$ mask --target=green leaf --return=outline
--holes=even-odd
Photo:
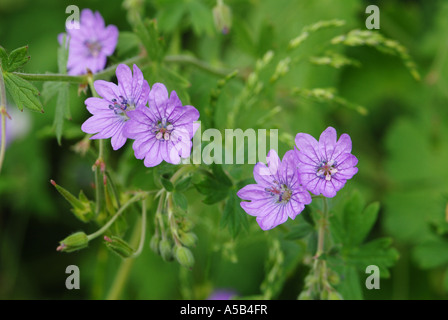
[[[191,21],[195,34],[200,36],[206,34],[212,36],[215,30],[213,18],[211,9],[207,7],[199,1],[191,1],[187,3],[190,14]]]
[[[145,20],[144,22],[139,19],[135,25],[135,32],[140,39],[147,52],[147,53],[151,60],[158,62],[162,61],[163,57],[162,43],[161,43],[157,28],[157,24],[155,20]]]
[[[6,51],[2,50],[5,52],[0,54],[2,57],[2,67],[5,71],[12,72],[23,67],[30,60],[30,56],[28,54],[28,46],[24,46],[16,49],[11,52],[7,58],[6,57]],[[3,63],[3,61],[6,61],[6,64]]]
[[[223,170],[221,165],[214,164],[212,167],[212,173],[207,172],[204,179],[195,185],[196,189],[202,194],[207,197],[202,201],[206,204],[213,204],[222,200],[226,198],[232,185],[232,182],[225,172]]]
[[[38,97],[40,95],[38,90],[29,82],[23,79],[18,76],[8,72],[4,72],[3,77],[4,75],[5,84],[8,91],[12,97],[15,103],[21,111],[24,107],[34,111],[43,112],[43,107],[41,102]]]
[[[222,228],[227,226],[232,237],[235,238],[240,232],[242,227],[248,228],[247,215],[240,205],[240,199],[237,197],[236,192],[231,192],[226,202],[224,209],[222,218],[220,224]]]
[[[392,238],[378,238],[358,248],[350,248],[346,258],[347,263],[357,267],[360,272],[365,272],[367,266],[371,265],[375,265],[379,267],[381,277],[389,278],[390,274],[388,269],[394,265],[398,259],[399,255],[397,250],[390,247],[392,243]]]
[[[174,189],[177,191],[182,192],[186,190],[190,187],[191,183],[191,176],[189,176],[176,182]]]
[[[314,229],[312,226],[307,223],[301,223],[301,224],[293,226],[290,232],[286,235],[285,239],[290,240],[296,240],[301,239],[305,237],[311,233]]]
[[[186,197],[182,193],[174,191],[173,194],[173,200],[175,204],[183,210],[186,211],[188,208],[188,201]]]
[[[186,9],[184,2],[176,1],[169,4],[164,5],[163,10],[158,11],[157,19],[159,26],[161,30],[167,32],[171,32],[177,28],[180,25],[182,17],[184,16]]]
[[[125,31],[121,31],[119,34],[117,45],[117,56],[119,57],[123,57],[129,55],[135,55],[138,53],[140,41],[139,37],[134,33]]]
[[[359,274],[356,269],[356,268],[352,266],[344,265],[339,272],[341,276],[340,282],[337,288],[339,292],[345,300],[362,300],[363,298],[362,288]]]
[[[425,269],[429,269],[434,268],[448,264],[448,241],[438,238],[438,239],[425,242],[421,244],[417,245],[413,252],[414,257],[417,262],[421,268]]]
[[[166,191],[171,192],[174,190],[174,186],[171,181],[162,177],[160,180],[162,184]]]
[[[3,70],[6,71],[8,60],[8,54],[7,54],[5,49],[1,46],[0,47],[0,64]]]

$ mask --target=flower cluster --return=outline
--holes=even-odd
[[[281,162],[275,150],[271,150],[267,157],[268,168],[261,162],[256,164],[254,168],[254,178],[257,184],[248,185],[238,191],[237,195],[244,200],[250,200],[241,202],[241,206],[249,215],[256,216],[258,223],[263,230],[269,230],[287,221],[288,217],[293,219],[304,210],[305,205],[310,204],[312,199],[310,193],[330,198],[334,197],[338,191],[342,189],[347,180],[351,179],[358,171],[357,165],[358,159],[351,153],[352,145],[350,135],[342,134],[338,141],[336,130],[329,126],[321,135],[318,141],[310,135],[305,133],[297,133],[295,140],[296,146],[285,154]]]
[[[120,64],[116,70],[118,85],[101,80],[94,81],[94,87],[101,98],[95,97],[86,99],[85,103],[92,116],[83,123],[82,130],[87,133],[95,135],[90,139],[104,139],[111,138],[111,143],[114,150],[121,148],[128,138],[134,139],[133,148],[137,159],[144,159],[145,166],[152,167],[157,165],[164,161],[174,164],[179,164],[182,158],[186,158],[190,156],[192,144],[191,140],[194,134],[193,123],[199,119],[199,111],[194,106],[183,106],[175,91],[169,95],[165,85],[156,82],[151,89],[138,66],[134,65],[132,71],[126,64]]]

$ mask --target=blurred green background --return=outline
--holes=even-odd
[[[401,256],[388,279],[382,279],[380,290],[364,290],[365,299],[448,299],[448,247],[445,211],[448,200],[448,118],[447,100],[448,1],[398,0],[379,1],[343,0],[290,1],[282,0],[226,0],[234,15],[230,33],[225,36],[214,29],[212,11],[215,0],[148,1],[144,3],[145,17],[156,18],[170,54],[189,53],[215,66],[231,70],[237,68],[244,74],[254,69],[255,61],[273,49],[276,61],[289,55],[301,58],[275,86],[265,88],[260,99],[244,117],[238,117],[236,127],[245,129],[254,127],[258,120],[278,105],[282,110],[265,121],[263,128],[276,128],[292,137],[298,132],[307,132],[316,137],[328,126],[334,126],[340,134],[348,132],[353,139],[353,152],[359,159],[359,173],[345,187],[348,191],[358,189],[368,202],[381,201],[380,217],[370,237],[391,236]],[[53,179],[76,194],[80,188],[92,197],[92,161],[73,152],[71,147],[83,137],[79,126],[89,115],[84,106],[85,95],[78,96],[76,86],[72,86],[71,95],[72,120],[66,123],[61,147],[51,132],[55,106],[55,100],[46,103],[44,115],[24,110],[30,126],[26,134],[9,144],[0,178],[0,299],[97,299],[105,297],[120,264],[119,258],[107,252],[99,241],[93,242],[88,249],[70,254],[62,254],[55,251],[58,242],[73,231],[94,229],[81,223],[69,211],[69,206],[48,181]],[[215,288],[229,288],[244,296],[258,295],[265,275],[264,264],[268,256],[268,236],[257,227],[255,220],[249,217],[249,227],[232,242],[227,229],[219,228],[219,205],[207,206],[201,203],[202,196],[193,190],[188,193],[192,218],[200,241],[194,251],[197,263],[191,272],[173,263],[165,263],[146,246],[143,254],[135,262],[121,297],[132,299],[175,299],[185,298],[205,299]],[[31,60],[24,71],[32,73],[56,72],[57,35],[63,31],[66,18],[65,8],[71,4],[100,11],[107,24],[114,24],[122,31],[131,31],[122,1],[82,1],[0,0],[0,45],[9,51],[28,44]],[[381,12],[381,33],[405,46],[416,63],[422,79],[415,81],[399,58],[379,52],[373,48],[336,46],[332,49],[360,62],[360,67],[349,66],[338,69],[310,64],[309,57],[322,55],[329,47],[329,40],[354,28],[365,29],[365,7],[370,4],[379,5]],[[219,78],[191,67],[176,67],[178,72],[191,84],[184,90],[190,101],[202,114],[208,105],[211,91]],[[310,101],[290,93],[295,88],[335,87],[341,97],[368,109],[365,116],[336,104]],[[132,148],[129,142],[123,150],[109,154],[111,166],[123,173],[126,166],[138,168],[131,181],[133,185],[143,187],[148,176],[141,161],[132,160]],[[343,19],[348,23],[341,29],[328,29],[315,34],[295,52],[287,51],[289,41],[299,35],[304,26],[326,19]],[[232,99],[243,87],[236,79],[226,87],[215,105],[215,127],[225,129],[225,117],[232,107]],[[296,263],[287,272],[285,284],[277,298],[296,299],[308,268]],[[81,269],[81,290],[67,290],[65,268],[73,263]],[[292,242],[284,244],[288,256],[299,259],[305,255],[304,248]],[[292,147],[293,141],[285,138],[278,143],[280,156]],[[250,178],[253,165],[243,165],[236,175]],[[116,53],[109,63],[118,63],[121,57]],[[145,73],[150,84],[160,81]],[[275,237],[282,230],[271,230]]]

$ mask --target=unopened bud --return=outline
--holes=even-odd
[[[181,246],[177,246],[175,249],[175,256],[177,261],[183,266],[187,268],[192,268],[195,262],[194,257],[192,253],[188,248]]]
[[[340,295],[341,294],[335,291],[331,291],[328,296],[328,300],[343,300],[343,297]]]
[[[79,199],[67,190],[61,186],[57,184],[54,180],[50,180],[51,183],[56,189],[72,206],[72,211],[75,216],[80,220],[84,222],[90,221],[93,217],[93,213],[90,201],[87,198],[81,190],[79,195]]]
[[[230,30],[232,23],[232,13],[230,8],[221,1],[218,1],[218,3],[213,9],[213,14],[215,26],[218,31],[223,33],[224,34],[228,34]]]
[[[159,245],[160,239],[158,235],[154,235],[151,239],[150,242],[150,246],[151,250],[157,254],[159,254],[160,253],[159,249]]]
[[[196,235],[197,234],[195,234],[191,232],[186,233],[184,232],[180,232],[179,235],[179,239],[184,246],[189,247],[194,247],[196,244],[198,239]]]
[[[298,300],[313,300],[311,294],[307,291],[309,290],[304,290],[306,291],[301,292],[298,298]]]
[[[106,246],[115,253],[119,256],[123,258],[127,258],[131,256],[135,252],[134,249],[129,246],[129,244],[120,238],[115,236],[109,237],[105,236],[104,238]]]
[[[159,246],[160,255],[162,256],[163,260],[168,261],[172,261],[173,259],[172,247],[172,243],[168,240],[166,239],[164,239],[160,241]]]
[[[56,250],[62,252],[71,252],[79,250],[84,248],[88,246],[88,242],[89,242],[87,235],[83,232],[78,232],[69,236],[60,242],[60,246],[58,246]]]

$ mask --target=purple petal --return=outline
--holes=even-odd
[[[94,82],[94,87],[98,94],[109,101],[111,101],[114,99],[119,99],[118,94],[119,96],[119,90],[118,86],[113,83],[102,80],[98,80]]]
[[[157,114],[159,115],[160,119],[166,117],[166,106],[168,98],[168,92],[166,88],[163,84],[159,83],[155,83],[152,88],[149,94],[149,104],[150,108],[155,108]]]
[[[95,97],[90,97],[85,100],[85,103],[88,110],[91,114],[94,114],[106,112],[110,113],[111,111],[109,108],[109,102],[104,99],[99,98]]]
[[[349,135],[344,133],[340,137],[338,141],[335,146],[333,153],[330,157],[330,159],[337,159],[340,155],[348,153],[351,153],[352,147],[352,143],[351,139]]]
[[[318,143],[315,138],[308,134],[304,133],[298,133],[295,138],[295,142],[299,150],[299,157],[304,157],[299,160],[305,162],[304,158],[308,159],[307,163],[318,163],[321,161],[320,156],[318,152]]]
[[[133,86],[133,78],[131,69],[125,64],[119,64],[117,68],[116,69],[116,74],[118,82],[118,86],[120,90],[121,95],[125,97],[128,101],[132,99],[133,95],[132,96]]]
[[[287,221],[288,215],[286,214],[284,206],[276,206],[274,210],[271,211],[268,215],[261,217],[260,216],[256,219],[258,223],[262,230],[269,230]]]
[[[325,160],[329,160],[331,155],[332,155],[336,144],[337,135],[336,130],[332,127],[328,127],[327,129],[323,131],[319,139],[319,150],[321,155],[324,156]]]
[[[271,198],[269,194],[270,193],[267,193],[264,187],[260,186],[257,184],[249,184],[244,187],[237,192],[237,196],[244,200],[262,200],[266,199]]]
[[[151,146],[144,160],[144,165],[147,167],[153,167],[159,164],[163,161],[162,156],[160,150],[160,142],[156,140]]]
[[[125,121],[118,126],[117,131],[112,137],[111,140],[111,144],[113,148],[113,150],[117,150],[121,148],[125,143],[127,139],[126,138],[123,134],[123,127],[125,123]]]
[[[101,33],[101,38],[103,38],[103,41],[101,41],[102,47],[102,51],[105,55],[109,56],[113,54],[115,50],[118,40],[119,33],[118,28],[114,25],[110,25]]]
[[[254,173],[254,178],[257,183],[258,184],[266,188],[269,188],[272,184],[274,180],[269,170],[265,164],[261,162],[259,162],[254,166],[253,175]]]

